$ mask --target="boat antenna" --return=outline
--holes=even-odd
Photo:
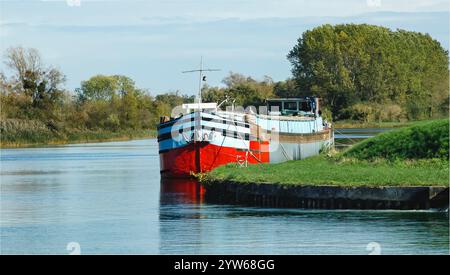
[[[216,71],[220,71],[220,69],[208,69],[210,68],[204,69],[203,66],[203,59],[201,56],[200,64],[200,68],[195,70],[184,71],[181,73],[188,73],[199,72],[199,88],[198,95],[199,111],[200,109],[200,105],[202,102],[201,90],[202,86],[202,81],[206,81],[206,76],[203,75],[203,72],[209,71],[208,72]]]

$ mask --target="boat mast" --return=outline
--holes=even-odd
[[[183,71],[182,73],[188,73],[199,72],[199,87],[198,96],[199,112],[200,110],[200,106],[202,102],[202,97],[201,93],[202,85],[202,81],[207,81],[204,79],[203,72],[209,71],[207,72],[216,71],[220,71],[220,69],[203,69],[203,59],[201,56],[200,64],[200,68],[196,70]]]

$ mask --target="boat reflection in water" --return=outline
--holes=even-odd
[[[211,228],[208,228],[208,208],[204,201],[204,189],[196,180],[190,179],[161,179],[160,194],[159,221],[159,254],[199,254],[203,246]]]
[[[199,184],[197,180],[191,179],[165,179],[161,179],[160,200],[160,205],[175,204],[203,204],[204,200],[204,194],[205,192],[204,187]]]

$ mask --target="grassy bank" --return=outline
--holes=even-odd
[[[374,161],[365,161],[347,158],[320,156],[316,156],[308,159],[297,161],[293,161],[277,164],[265,164],[251,165],[246,168],[237,167],[234,163],[217,168],[203,178],[202,181],[206,183],[210,180],[235,181],[245,183],[263,183],[309,185],[364,186],[449,186],[449,162],[441,159],[406,161],[389,161],[381,159]]]
[[[155,137],[157,132],[154,130],[130,129],[115,131],[109,131],[100,129],[96,130],[84,129],[56,129],[39,121],[33,120],[14,120],[13,119],[0,121],[0,144],[2,148],[27,147],[61,144],[98,142],[128,140],[135,139]]]
[[[392,160],[397,159],[425,159],[434,158],[449,159],[449,119],[438,120],[423,122],[419,122],[407,127],[383,133],[371,138],[358,143],[343,153],[343,156],[356,158],[364,160],[368,160],[378,158],[384,158]]]
[[[366,140],[352,147],[346,151],[332,155],[322,155],[298,161],[291,161],[279,164],[265,164],[251,165],[246,168],[240,168],[235,164],[231,164],[217,168],[203,177],[202,181],[206,183],[214,181],[233,181],[245,183],[264,183],[310,185],[369,186],[449,186],[449,119],[415,123],[411,126],[387,132]]]

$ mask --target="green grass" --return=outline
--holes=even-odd
[[[449,186],[449,119],[439,120],[415,123],[411,126],[387,132],[361,142],[345,151],[331,156],[322,155],[302,160],[285,162],[280,164],[265,164],[251,165],[246,168],[237,167],[235,163],[220,167],[201,177],[204,183],[219,181],[233,181],[245,183],[263,183],[311,185],[364,186]]]
[[[264,183],[310,185],[362,186],[449,186],[449,163],[447,160],[437,159],[406,161],[391,161],[380,159],[373,161],[365,161],[340,157],[330,157],[322,155],[303,160],[293,161],[277,164],[263,164],[251,165],[245,168],[237,167],[236,164],[230,164],[217,168],[203,177],[202,182],[207,183],[214,180],[225,181],[235,181],[245,183]]]
[[[129,129],[115,131],[111,131],[99,129],[95,130],[85,129],[68,129],[52,130],[40,121],[34,120],[22,120],[11,119],[0,121],[0,144],[2,148],[21,147],[28,147],[57,144],[78,143],[113,141],[136,139],[154,137],[156,136],[156,130]]]
[[[434,158],[449,159],[449,119],[439,120],[416,123],[411,126],[383,133],[369,139],[363,141],[355,145],[342,154],[346,157],[350,157],[367,160],[378,158],[384,158],[392,160],[397,159],[413,159]]]

